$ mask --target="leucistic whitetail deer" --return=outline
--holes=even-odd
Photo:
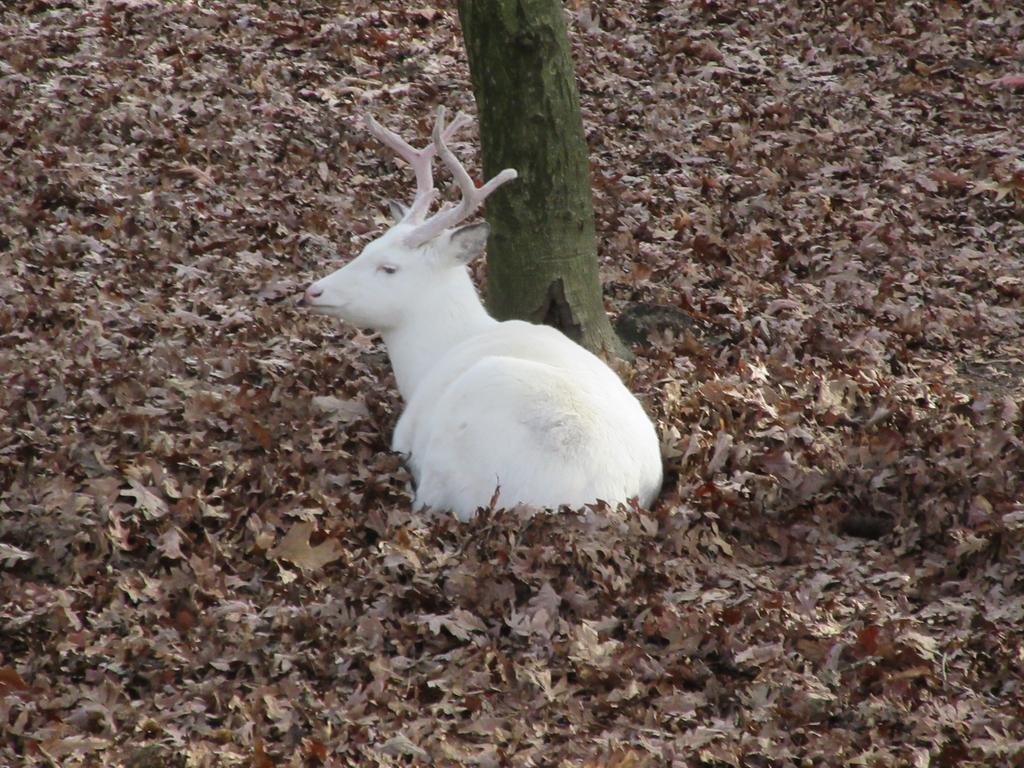
[[[601,499],[613,505],[636,498],[646,507],[656,496],[663,480],[658,435],[640,404],[607,364],[553,328],[515,320],[499,322],[486,313],[471,281],[466,265],[482,253],[490,230],[485,222],[460,226],[500,185],[517,178],[516,170],[505,169],[479,189],[446,143],[468,119],[460,113],[446,128],[443,107],[438,112],[431,143],[419,151],[367,116],[367,129],[413,168],[418,186],[411,206],[390,205],[397,222],[348,264],[308,287],[305,299],[311,309],[381,333],[406,407],[393,435],[393,449],[405,455],[416,484],[415,506],[450,510],[465,521],[497,497],[497,505],[581,506]],[[462,200],[427,217],[435,196],[431,166],[434,155],[439,155],[461,189]]]

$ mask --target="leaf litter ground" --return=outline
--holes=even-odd
[[[361,112],[422,137],[436,103],[473,112],[455,10],[397,3],[35,2],[0,10],[0,376],[0,763],[73,766],[562,765],[567,766],[1012,765],[1024,762],[1024,524],[1021,397],[1024,368],[1024,16],[1016,3],[569,3],[570,23],[589,141],[608,307],[638,338],[630,379],[663,433],[669,477],[652,511],[536,514],[528,510],[489,512],[465,526],[442,514],[411,515],[406,473],[386,445],[401,406],[377,338],[304,313],[294,299],[307,283],[353,254],[383,226],[382,201],[406,196],[410,179],[358,126]]]

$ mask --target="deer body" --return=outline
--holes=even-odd
[[[371,130],[410,162],[417,173],[419,191],[411,209],[398,208],[399,222],[347,266],[310,286],[306,298],[312,309],[381,331],[406,406],[394,433],[392,448],[405,455],[416,483],[416,506],[450,509],[463,521],[496,498],[499,505],[580,506],[600,499],[616,505],[635,497],[645,506],[655,499],[663,479],[657,433],[639,403],[605,363],[555,329],[519,321],[498,322],[485,313],[465,265],[482,252],[488,231],[486,223],[451,228],[515,172],[507,170],[478,190],[443,142],[461,124],[458,117],[446,131],[440,112],[432,144],[418,152],[371,120]],[[429,165],[435,149],[453,172],[465,195],[461,209],[444,209],[429,220],[423,218],[433,196]]]

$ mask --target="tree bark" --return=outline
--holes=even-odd
[[[627,358],[630,353],[614,333],[604,309],[599,277],[588,154],[561,0],[459,0],[458,6],[479,115],[484,175],[489,179],[506,167],[516,168],[520,177],[487,201],[487,217],[492,227],[488,248],[488,308],[497,319],[519,318],[550,324],[593,351]]]

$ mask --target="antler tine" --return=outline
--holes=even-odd
[[[428,189],[432,188],[432,176],[429,162],[434,153],[423,150],[417,150],[409,144],[396,133],[383,126],[374,118],[370,115],[366,115],[364,119],[368,131],[384,144],[393,150],[413,168],[416,174],[418,190],[424,187]]]
[[[446,229],[455,226],[470,216],[485,200],[491,193],[503,184],[517,177],[517,172],[513,169],[505,169],[481,187],[477,187],[462,164],[446,144],[451,126],[464,123],[465,116],[459,113],[448,128],[445,127],[445,107],[439,107],[433,133],[433,146],[442,160],[451,172],[462,194],[461,202],[453,207],[446,207],[424,222],[409,234],[408,241],[413,244],[422,244],[432,239]]]
[[[460,111],[455,116],[451,123],[444,129],[443,136],[445,143],[454,136],[456,132],[469,125],[472,121],[471,117]]]
[[[370,115],[365,115],[365,121],[368,131],[384,144],[393,150],[413,168],[417,184],[416,196],[405,217],[411,222],[421,222],[437,194],[433,182],[431,162],[436,152],[435,143],[431,143],[419,150],[409,144],[396,133],[383,126]],[[469,123],[469,118],[460,112],[444,132],[444,140],[450,139],[456,132]]]

